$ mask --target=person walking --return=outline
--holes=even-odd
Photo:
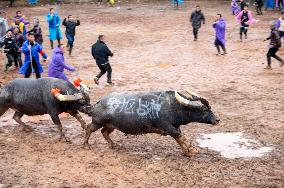
[[[60,44],[60,40],[62,39],[62,35],[60,27],[60,18],[58,14],[57,14],[53,8],[50,8],[50,11],[47,16],[47,20],[49,29],[49,36],[51,49],[53,49],[53,41],[56,40],[58,41],[58,44]]]
[[[53,54],[50,62],[48,66],[48,77],[52,77],[64,80],[70,82],[69,80],[64,73],[64,69],[68,70],[72,72],[76,71],[74,70],[76,69],[66,64],[65,63],[64,55],[65,51],[65,47],[63,44],[59,44],[53,51]]]
[[[73,45],[75,37],[75,28],[80,25],[80,21],[78,20],[79,19],[75,20],[72,15],[69,15],[67,19],[65,17],[62,24],[66,27],[66,29],[65,33],[68,43],[67,42],[67,47],[69,50],[69,56],[71,56],[73,47]]]
[[[43,70],[41,63],[40,64],[39,53],[43,58],[45,62],[47,58],[47,57],[46,53],[43,50],[42,46],[38,43],[35,41],[35,37],[33,33],[28,33],[27,38],[28,40],[24,42],[23,46],[22,47],[22,52],[23,52],[25,56],[25,60],[23,66],[20,68],[19,73],[25,75],[25,78],[29,78],[32,72],[35,72],[36,76],[37,79],[41,77],[41,72],[42,74]]]
[[[256,10],[256,11],[258,15],[262,15],[262,8],[264,4],[263,0],[255,0]]]
[[[201,27],[201,23],[202,21],[204,25],[205,23],[205,19],[204,15],[201,11],[200,6],[196,6],[196,10],[193,12],[192,13],[190,17],[190,21],[192,24],[193,29],[194,41],[197,41],[198,37],[198,32]]]
[[[275,28],[275,22],[272,22],[270,28],[271,28],[271,32],[270,36],[266,39],[264,41],[270,40],[269,49],[267,53],[267,67],[264,69],[268,69],[270,70],[272,69],[271,64],[271,56],[280,62],[280,66],[281,68],[284,64],[284,63],[283,59],[276,55],[276,54],[281,46],[281,39],[279,33]]]
[[[252,13],[249,9],[247,5],[245,7],[244,5],[244,10],[239,13],[236,18],[237,21],[240,25],[240,41],[244,40],[243,39],[243,33],[245,37],[246,40],[247,38],[247,34],[249,27],[249,25],[253,23],[254,21]]]
[[[107,71],[107,84],[109,85],[113,85],[112,78],[111,80],[112,73],[112,69],[108,58],[113,56],[113,54],[109,49],[106,44],[106,40],[104,35],[99,35],[98,40],[92,47],[92,55],[93,57],[96,61],[96,63],[100,70],[100,72],[94,79],[95,83],[98,84],[99,84],[99,80]]]
[[[221,55],[219,54],[224,55],[227,54],[226,47],[225,48],[226,42],[225,38],[226,28],[226,23],[224,18],[223,18],[221,14],[217,14],[215,22],[213,23],[213,27],[215,30],[215,41],[214,43],[217,49],[217,55]],[[222,54],[221,53],[220,47],[222,48],[223,52]]]

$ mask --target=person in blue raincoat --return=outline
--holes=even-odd
[[[60,18],[58,14],[57,14],[53,8],[51,8],[49,14],[47,16],[47,20],[49,28],[49,37],[50,41],[51,49],[53,49],[53,41],[56,40],[58,41],[58,44],[60,44],[60,40],[62,39],[62,34],[60,28]]]
[[[274,9],[275,7],[275,5],[274,0],[265,0],[265,10],[269,9],[267,8]]]
[[[180,4],[181,6],[183,4],[183,0],[172,0],[172,2],[176,7],[178,10]]]
[[[34,5],[38,3],[38,0],[28,0],[28,1],[30,5]]]
[[[42,47],[39,43],[35,42],[35,37],[33,33],[28,33],[27,41],[25,41],[22,47],[22,52],[24,53],[25,57],[24,63],[22,67],[19,69],[19,73],[25,75],[25,78],[29,78],[32,72],[35,72],[36,76],[37,79],[41,77],[41,73],[44,71],[40,62],[39,55],[40,53],[45,60],[47,59],[47,56]]]

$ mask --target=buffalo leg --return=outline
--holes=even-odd
[[[179,144],[183,151],[185,155],[189,157],[193,156],[199,152],[199,151],[200,150],[195,147],[191,145],[189,147],[187,144],[186,138],[184,136],[180,135],[178,138],[174,138],[178,144]]]
[[[175,139],[176,141],[180,146],[186,156],[190,157],[198,153],[198,149],[194,147],[191,145],[188,146],[187,142],[184,136],[181,135],[181,131],[170,124],[165,122],[163,122],[160,127],[162,127],[163,131],[164,131],[169,135]]]
[[[104,127],[101,131],[101,132],[103,136],[106,140],[108,143],[110,148],[112,149],[114,146],[114,144],[109,135],[114,131],[114,128],[112,128]]]
[[[90,147],[89,146],[89,143],[88,143],[91,133],[96,131],[101,128],[101,126],[97,124],[93,123],[90,123],[92,124],[88,124],[86,127],[86,131],[85,138],[83,145],[86,146]]]
[[[23,126],[23,130],[26,131],[32,131],[32,128],[24,123],[21,119],[22,118],[24,114],[23,114],[20,112],[18,112],[16,111],[13,117],[13,118],[16,122],[22,126]]]
[[[81,122],[80,123],[82,128],[85,129],[86,129],[86,123],[83,119],[81,115],[77,112],[74,112],[69,114],[77,119],[77,121]]]
[[[66,142],[68,142],[67,137],[66,139],[64,132],[63,134],[63,130],[61,122],[58,115],[56,114],[50,114],[51,117],[53,122],[54,122],[55,126],[56,124],[60,132],[60,136],[59,141],[62,141],[60,140],[65,139]]]

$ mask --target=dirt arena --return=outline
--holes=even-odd
[[[116,130],[110,137],[119,145],[113,150],[109,149],[100,132],[93,133],[90,140],[91,150],[82,148],[84,132],[74,118],[63,114],[61,119],[67,136],[72,143],[58,142],[59,132],[48,116],[24,117],[24,121],[34,129],[32,133],[22,132],[12,117],[14,113],[11,109],[0,118],[0,183],[10,187],[181,187],[284,187],[284,68],[279,68],[279,63],[273,60],[272,71],[263,70],[266,65],[267,42],[262,42],[269,34],[268,22],[280,14],[275,11],[266,11],[263,16],[256,16],[260,21],[249,29],[249,39],[242,43],[238,41],[238,26],[229,11],[229,4],[222,1],[203,1],[199,2],[206,17],[206,24],[201,27],[199,42],[193,42],[191,27],[187,18],[197,2],[191,1],[178,11],[173,9],[168,2],[154,3],[121,4],[113,8],[105,6],[98,7],[94,4],[68,4],[56,8],[62,19],[69,14],[77,15],[82,24],[77,30],[74,53],[74,57],[66,57],[66,62],[76,67],[77,73],[67,73],[71,79],[79,76],[91,86],[92,104],[101,97],[111,92],[127,91],[131,92],[161,90],[179,90],[187,88],[207,98],[215,112],[222,120],[219,126],[213,126],[195,123],[181,127],[184,134],[193,145],[202,133],[242,132],[246,137],[257,140],[265,146],[274,146],[273,151],[261,157],[229,159],[210,149],[202,148],[200,153],[192,158],[185,157],[173,138],[152,134],[127,137]],[[92,81],[98,70],[90,52],[91,46],[101,32],[107,36],[108,44],[115,54],[111,61],[113,68],[113,80],[116,84],[112,87],[105,86],[105,75],[102,79],[100,86],[96,86]],[[217,56],[213,45],[214,33],[212,26],[215,16],[220,11],[227,21],[227,38],[228,56]],[[47,24],[44,17],[47,13],[50,6],[29,7],[21,8],[30,21],[35,15],[40,18],[44,34],[44,49],[51,55],[47,35]],[[17,77],[21,77],[16,70],[11,70],[7,73],[3,73],[3,66],[1,66],[0,82],[4,84]],[[19,8],[7,9],[10,16]],[[284,52],[281,48],[279,55],[284,57]],[[83,117],[90,123],[90,117]],[[4,56],[0,54],[2,64]]]

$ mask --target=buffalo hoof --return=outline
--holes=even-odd
[[[91,148],[89,144],[87,143],[83,143],[82,147],[84,148],[82,149],[86,149],[90,150]]]
[[[69,142],[67,143],[72,142],[70,140],[65,137],[65,135],[61,135],[59,139],[59,142],[65,141],[63,142]]]
[[[200,151],[200,149],[196,147],[189,147],[187,151],[186,153],[185,151],[185,155],[189,157],[191,157],[199,153]]]

